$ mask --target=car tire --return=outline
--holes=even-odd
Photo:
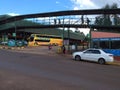
[[[99,65],[100,64],[105,64],[105,59],[101,58],[98,60]]]
[[[81,60],[81,57],[78,55],[76,55],[75,58],[76,61]]]

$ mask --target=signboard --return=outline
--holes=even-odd
[[[120,41],[120,38],[95,38],[93,39],[91,40],[93,41]]]
[[[12,33],[12,36],[15,37],[16,37],[16,33]]]

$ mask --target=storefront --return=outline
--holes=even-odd
[[[92,32],[92,47],[95,48],[100,48],[104,50],[109,53],[111,53],[115,55],[120,56],[120,34],[116,33],[112,33],[100,32]]]
[[[92,41],[93,42],[92,47],[106,49],[120,49],[120,38],[93,38]]]

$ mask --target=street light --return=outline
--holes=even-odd
[[[16,45],[16,40],[17,40],[16,36],[16,32],[17,26],[16,28],[16,23],[15,22],[13,23],[14,27],[14,33],[12,35],[15,39],[15,47]]]
[[[16,23],[14,23],[15,25],[15,47],[16,45],[16,38],[17,40],[16,35]]]

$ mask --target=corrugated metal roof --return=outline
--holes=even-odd
[[[54,29],[48,28],[44,29],[46,28],[42,29],[36,29],[32,28],[34,29],[30,28],[32,29],[22,29],[18,30],[21,31],[33,33],[43,34],[54,35],[62,37],[63,35],[63,30],[61,29]],[[64,38],[68,38],[79,40],[84,40],[85,39],[85,35],[81,33],[70,32],[69,34],[69,38],[68,35],[68,31],[66,29],[64,32]]]
[[[103,32],[92,31],[91,34],[92,34],[91,37],[94,38],[114,38],[119,37],[120,39],[120,33],[115,33]]]

